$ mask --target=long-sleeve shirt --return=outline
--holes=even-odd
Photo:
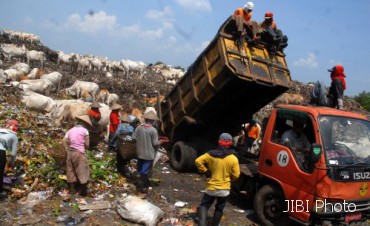
[[[244,12],[243,8],[239,8],[235,10],[234,13],[234,18],[238,16],[242,16],[244,18],[244,22],[248,24],[251,19],[252,15],[252,13],[251,12],[247,13]]]
[[[16,156],[17,156],[18,143],[19,143],[18,139],[15,133],[7,129],[0,129],[0,150],[11,151],[11,156],[12,156],[10,165],[14,165]]]
[[[132,127],[130,124],[126,123],[121,123],[118,128],[117,127],[116,134],[117,136],[128,135],[132,135],[134,131],[133,125]]]
[[[158,133],[157,131],[152,125],[148,124],[142,124],[137,127],[134,132],[132,136],[133,139],[136,140],[136,145],[137,157],[141,159],[148,160],[154,160],[158,146],[160,145],[160,141],[158,139]]]
[[[110,115],[110,124],[109,129],[110,133],[115,133],[120,123],[119,116],[119,115],[118,111],[112,111]]]
[[[200,173],[205,173],[206,171],[210,171],[212,176],[211,177],[206,184],[206,190],[230,190],[231,186],[231,181],[235,180],[239,177],[240,173],[239,163],[237,157],[232,154],[222,157],[216,157],[211,155],[210,152],[208,152],[196,158],[195,163]]]

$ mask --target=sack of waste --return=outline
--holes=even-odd
[[[118,201],[117,210],[121,217],[129,221],[145,225],[146,226],[153,226],[157,225],[157,222],[162,218],[164,214],[162,210],[158,207],[147,201],[135,196],[128,196],[124,199]]]

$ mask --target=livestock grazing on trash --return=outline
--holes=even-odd
[[[107,104],[109,93],[110,92],[106,89],[104,88],[100,90],[98,95],[97,96],[97,101],[100,102]]]
[[[7,81],[7,77],[4,73],[4,70],[2,69],[0,69],[0,83],[6,83]]]
[[[44,61],[46,60],[45,55],[45,53],[41,51],[31,50],[29,52],[28,50],[26,54],[27,60],[28,65],[30,65],[30,63],[36,61],[40,62],[41,67],[45,66],[44,65]]]
[[[91,70],[91,65],[90,58],[82,56],[82,58],[81,56],[78,62],[77,69],[77,70],[81,72],[81,76],[82,76],[86,68],[88,69],[86,70]]]
[[[109,106],[103,103],[100,103],[101,107],[100,106],[99,110],[101,114],[101,119],[99,121],[99,125],[103,126],[102,127],[102,128],[106,128],[108,125],[110,121],[110,116],[111,110]]]
[[[280,98],[281,98],[281,101],[285,104],[290,104],[301,105],[303,103],[304,99],[304,97],[300,94],[295,94],[285,93],[283,94],[282,94]]]
[[[91,66],[93,71],[96,69],[98,72],[98,73],[102,74],[106,69],[105,70],[106,65],[106,61],[102,59],[95,57],[94,57],[90,59]]]
[[[108,106],[111,106],[119,100],[119,96],[117,94],[113,93],[109,93],[107,103]]]
[[[0,47],[0,51],[3,55],[7,61],[11,61],[13,57],[15,57],[19,59],[21,61],[23,61],[25,57],[26,52],[26,48],[24,44],[20,47],[19,47],[11,45],[1,45]]]
[[[157,103],[158,97],[144,97],[143,100],[145,104],[151,106],[155,106]],[[159,102],[161,102],[164,98],[164,96],[163,95],[159,95]]]
[[[57,91],[61,90],[60,89],[61,81],[63,76],[62,75],[62,74],[56,71],[54,72],[52,72],[48,74],[44,74],[39,78],[42,79],[46,79],[52,82],[56,88]]]
[[[18,81],[19,76],[23,75],[23,73],[15,69],[6,69],[8,70],[4,70],[4,75],[6,76],[7,80],[16,81]]]
[[[38,68],[37,72],[36,73],[36,77],[34,78],[39,79],[40,79],[42,75],[46,74],[46,70],[43,68]]]
[[[50,97],[45,96],[41,94],[31,91],[26,91],[22,93],[22,97],[21,102],[29,109],[45,113],[50,113],[56,106],[56,102]]]
[[[81,93],[81,98],[83,101],[92,103],[92,99],[93,99],[89,92],[86,90],[82,90]]]
[[[74,84],[70,87],[65,89],[68,95],[76,96],[78,100],[81,96],[82,89],[83,90],[85,90],[89,92],[93,99],[94,102],[95,100],[95,98],[99,90],[99,86],[96,83],[83,81],[79,80],[76,80]]]
[[[88,111],[89,111],[90,107],[88,104],[84,103],[72,103],[70,104],[65,104],[63,110],[60,115],[53,115],[57,117],[55,118],[53,118],[56,126],[60,126],[61,124],[65,122],[65,124],[66,122],[68,127],[72,127],[74,123],[75,119],[76,116],[87,115]]]
[[[10,69],[15,69],[22,73],[23,74],[28,74],[30,70],[30,68],[28,64],[20,62],[17,62],[17,63],[11,66]]]
[[[76,55],[74,54],[66,54],[62,51],[59,50],[57,51],[58,55],[57,66],[59,67],[64,64],[66,65],[70,65],[71,69],[71,72],[73,72],[75,67],[74,64],[75,66]]]
[[[121,59],[121,64],[124,68],[126,72],[126,79],[128,79],[128,77],[130,74],[130,72],[138,72],[140,77],[141,76],[142,76],[144,71],[147,67],[147,66],[144,62],[140,61],[136,61],[128,60],[123,59],[122,61]]]
[[[24,90],[30,90],[39,93],[44,94],[49,97],[51,89],[54,87],[54,83],[47,79],[36,79],[34,80],[24,80],[20,82],[19,87]]]

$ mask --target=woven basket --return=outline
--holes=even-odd
[[[118,136],[117,141],[117,145],[118,151],[124,160],[125,159],[133,159],[137,157],[136,152],[136,145],[134,142],[125,140],[124,137],[122,137]]]

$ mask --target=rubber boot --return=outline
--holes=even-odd
[[[197,211],[198,213],[198,225],[201,226],[207,226],[207,208],[202,206],[199,206]]]
[[[69,190],[69,194],[71,195],[75,195],[77,193],[76,188],[76,183],[74,182],[72,183],[68,183]]]
[[[343,99],[339,98],[337,99],[338,105],[338,109],[340,110],[344,110],[343,103]]]
[[[220,224],[223,214],[223,212],[215,211],[214,214],[212,222],[212,226],[218,226]]]
[[[82,196],[87,196],[88,190],[88,185],[86,182],[85,184],[81,184],[80,187],[80,193],[78,193]]]

